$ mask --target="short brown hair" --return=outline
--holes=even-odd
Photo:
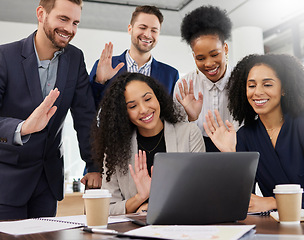
[[[56,0],[40,0],[40,1],[39,5],[43,7],[43,8],[47,10],[46,11],[47,13],[51,13],[49,12],[54,8]],[[82,8],[83,2],[83,0],[67,0],[78,5]]]
[[[154,6],[146,5],[142,6],[140,6],[136,7],[135,11],[132,14],[132,15],[131,19],[130,24],[133,25],[136,19],[140,13],[143,13],[155,15],[158,19],[161,25],[162,23],[164,18],[162,14],[158,8]]]

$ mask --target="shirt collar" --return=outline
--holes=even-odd
[[[53,58],[50,60],[45,60],[41,61],[39,58],[36,47],[35,42],[33,37],[33,43],[36,56],[38,65],[38,68],[42,67],[45,68],[46,63],[49,64],[49,62],[53,61],[62,54],[64,53],[64,49],[59,50],[55,52]]]
[[[129,52],[131,50],[127,50],[126,53],[126,61],[128,66],[134,66],[134,65],[138,67],[137,63],[135,61],[131,56]],[[147,62],[140,68],[147,68],[151,66],[153,58],[152,54],[148,62]]]
[[[204,81],[207,87],[208,91],[210,91],[215,85],[220,91],[224,91],[225,88],[227,84],[231,73],[231,70],[228,64],[227,67],[227,68],[225,73],[222,79],[221,79],[215,83],[214,83],[208,79],[205,75],[198,70],[197,71],[198,74],[202,76],[202,78]]]

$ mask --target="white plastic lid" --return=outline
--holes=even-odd
[[[104,189],[87,189],[89,190],[85,190],[85,192],[82,197],[85,198],[108,198],[112,197],[112,196],[109,191],[110,190]]]
[[[298,184],[279,184],[281,185],[276,185],[274,191],[273,189],[273,193],[278,194],[290,194],[299,193],[303,193],[303,188]]]

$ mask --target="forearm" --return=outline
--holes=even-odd
[[[136,212],[136,210],[148,199],[143,199],[138,195],[140,194],[136,194],[136,195],[126,201],[126,206],[125,204],[126,209],[126,213],[132,213]]]

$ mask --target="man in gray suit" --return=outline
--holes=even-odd
[[[0,46],[0,183],[0,219],[20,219],[47,216],[52,216],[56,214],[57,201],[63,199],[63,183],[64,177],[63,168],[62,130],[67,112],[71,111],[78,139],[81,156],[86,163],[87,173],[83,178],[81,182],[93,188],[101,187],[101,177],[98,169],[91,159],[89,139],[90,127],[95,114],[94,101],[85,65],[82,51],[69,44],[76,33],[78,24],[81,16],[82,0],[41,0],[36,12],[38,21],[38,30],[23,40]]]

